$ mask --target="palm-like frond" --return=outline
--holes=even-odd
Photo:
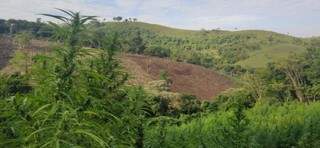
[[[97,17],[95,16],[83,16],[78,12],[74,12],[67,10],[65,10],[58,8],[55,9],[65,14],[66,16],[55,15],[51,14],[42,14],[40,15],[46,16],[60,20],[64,22],[68,26],[62,27],[62,26],[55,23],[49,22],[50,25],[54,27],[55,33],[54,38],[58,40],[65,39],[73,35],[70,35],[71,31],[68,29],[73,28],[72,30],[76,30],[75,33],[80,34],[78,33],[82,31],[80,30],[85,27],[84,24],[89,21]]]
[[[62,21],[66,23],[69,23],[70,19],[67,18],[63,16],[48,14],[42,14],[40,15],[51,17]]]
[[[60,28],[60,26],[50,21],[48,23],[55,28]]]
[[[55,8],[55,9],[60,11],[67,15],[68,17],[58,15],[48,14],[42,14],[40,15],[51,17],[62,21],[70,25],[74,22],[80,22],[81,25],[87,22],[87,21],[95,19],[98,16],[81,16],[79,12],[75,12],[71,11],[58,8]]]
[[[55,9],[60,11],[70,16],[70,17],[74,17],[75,13],[71,11],[67,10],[64,10],[59,8],[55,8]]]
[[[98,16],[82,16],[80,23],[83,24],[90,20],[92,20],[96,18]]]

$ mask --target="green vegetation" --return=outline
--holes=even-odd
[[[253,30],[249,31],[240,31],[232,32],[228,31],[210,30],[194,31],[169,28],[163,26],[138,22],[110,22],[106,23],[93,23],[88,26],[97,32],[107,32],[111,30],[118,32],[122,41],[121,43],[124,50],[140,54],[144,54],[162,57],[168,57],[175,60],[186,62],[220,70],[230,74],[230,69],[240,69],[235,67],[238,65],[244,66],[244,68],[257,68],[261,67],[265,68],[269,62],[274,62],[280,58],[286,58],[292,53],[301,53],[309,45],[310,41],[293,37],[266,31],[257,31]],[[139,51],[132,50],[138,46],[134,44],[146,45],[145,46],[147,50]],[[249,64],[255,62],[256,58],[262,61],[255,64]],[[131,42],[135,38],[140,40]],[[136,37],[141,35],[141,39]],[[137,43],[142,41],[145,43]],[[236,71],[232,73],[237,73]]]
[[[270,63],[274,62],[278,62],[289,57],[291,56],[289,55],[300,54],[301,54],[306,51],[306,48],[302,46],[295,45],[289,44],[281,44],[273,46],[272,46],[262,49],[258,51],[252,52],[250,56],[248,58],[237,63],[238,64],[244,67],[253,68],[266,68],[269,62]]]
[[[30,67],[32,63],[32,55],[29,55],[28,51],[24,51],[29,47],[31,43],[32,36],[31,34],[26,32],[21,32],[23,33],[19,33],[14,36],[14,42],[16,46],[20,49],[20,51],[16,51],[15,54],[14,58],[11,60],[11,64],[12,64],[19,68],[20,69],[24,69],[24,72],[27,73],[28,73]],[[24,62],[19,62],[22,61]]]
[[[52,34],[52,28],[50,28],[48,24],[41,22],[41,18],[37,19],[37,22],[31,22],[24,20],[16,20],[12,19],[6,20],[0,19],[0,34],[7,34],[11,35],[22,32],[28,32],[37,37],[50,37]]]
[[[258,31],[241,31],[237,32],[215,31],[194,31],[180,30],[131,21],[111,23],[101,23],[95,20],[95,16],[84,16],[79,13],[57,9],[65,14],[65,16],[43,14],[65,22],[61,24],[50,23],[53,41],[59,42],[51,53],[34,56],[28,68],[28,72],[9,75],[0,75],[0,147],[134,147],[138,148],[147,147],[234,147],[238,148],[251,147],[318,147],[320,143],[320,106],[319,102],[320,94],[320,42],[316,39],[308,39],[304,40],[270,32]],[[174,99],[168,95],[167,89],[170,84],[170,77],[166,71],[160,73],[162,94],[152,94],[147,92],[140,86],[133,86],[126,83],[129,77],[123,70],[115,57],[120,51],[142,54],[146,54],[175,59],[222,70],[231,75],[236,75],[240,82],[239,87],[225,92],[209,102],[197,100],[193,95],[182,95]],[[22,47],[26,47],[31,36],[24,34],[17,34],[15,38],[17,44]],[[268,63],[255,59],[270,57],[275,58]],[[17,54],[13,61],[23,59]],[[239,63],[252,68],[243,69]],[[123,20],[118,17],[116,21]],[[296,53],[290,56],[290,52]]]
[[[219,112],[198,118],[183,124],[167,122],[164,127],[154,126],[147,130],[146,137],[149,137],[146,142],[146,147],[150,146],[153,147],[269,147],[273,148],[280,147],[317,147],[319,144],[319,132],[320,130],[318,125],[320,120],[319,117],[319,103],[315,103],[308,105],[297,103],[287,103],[280,105],[270,105],[266,102],[256,103],[256,106],[243,112],[240,110]],[[158,141],[164,141],[161,143]]]
[[[115,22],[100,22],[95,20],[85,26],[89,28],[87,34],[83,34],[83,43],[87,46],[97,47],[97,40],[111,32],[118,32],[119,38],[119,42],[123,50],[128,52],[163,57],[168,57],[177,61],[182,61],[207,67],[216,69],[231,75],[239,73],[239,69],[256,68],[265,68],[269,62],[274,62],[280,59],[289,57],[293,53],[299,54],[312,44],[317,42],[317,38],[309,39],[303,39],[280,34],[274,32],[253,30],[241,31],[204,30],[198,31],[190,30],[186,30],[171,28],[159,25],[137,22],[135,18],[125,19],[119,16],[113,18]],[[11,23],[16,29],[15,34],[22,31],[31,33],[36,37],[44,37],[53,36],[55,31],[64,32],[64,30],[52,30],[48,24],[42,23],[40,19],[36,23],[24,21],[8,20],[9,21],[2,20],[0,23],[0,33],[2,25],[2,33],[9,33]],[[57,39],[60,37],[54,37]]]

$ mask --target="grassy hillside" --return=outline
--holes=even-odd
[[[127,23],[121,22],[109,22],[105,24],[110,27],[116,27],[120,28],[124,27],[131,28],[135,28],[135,27],[144,29],[158,33],[162,35],[175,36],[182,36],[180,37],[199,35],[199,31],[190,30],[186,30],[182,29],[172,28],[155,24],[152,24],[140,22],[131,22]]]
[[[230,31],[212,30],[189,30],[177,29],[158,25],[139,22],[130,22],[126,23],[122,22],[107,22],[93,27],[95,31],[102,32],[115,31],[119,33],[124,42],[128,42],[139,33],[143,39],[147,48],[160,47],[165,50],[169,50],[171,54],[166,54],[166,56],[177,61],[182,61],[207,67],[211,67],[217,69],[224,69],[225,67],[239,65],[251,68],[258,68],[265,67],[268,62],[270,62],[287,57],[292,53],[301,53],[309,44],[310,40],[290,36],[269,31],[257,30]],[[126,44],[122,47],[126,48]]]
[[[276,62],[287,58],[291,55],[296,54],[300,54],[304,52],[305,51],[305,47],[291,44],[277,44],[279,45],[275,45],[267,47],[266,47],[261,50],[256,51],[251,53],[251,54],[248,58],[237,63],[238,64],[244,67],[251,68],[264,68],[268,63],[272,62]]]
[[[103,23],[94,21],[88,25],[92,36],[96,36],[96,38],[102,38],[101,34],[106,33],[107,35],[111,31],[115,31],[119,32],[123,47],[125,50],[129,48],[127,44],[131,42],[131,39],[137,35],[139,31],[147,49],[144,54],[163,57],[162,51],[158,52],[159,49],[165,51],[165,56],[177,61],[182,61],[207,67],[223,70],[239,65],[253,68],[258,67],[264,67],[266,62],[274,61],[273,59],[265,61],[264,58],[255,57],[258,53],[257,51],[261,50],[263,54],[270,51],[265,49],[271,49],[270,52],[273,52],[271,48],[278,46],[282,54],[286,56],[290,54],[285,54],[287,46],[282,46],[284,45],[305,47],[310,44],[319,43],[319,38],[315,38],[303,39],[290,36],[269,31],[257,30],[230,31],[218,30],[190,30],[173,28],[160,25],[140,22],[105,22]],[[6,24],[10,24],[12,21],[18,25],[17,32],[26,31],[31,32],[33,36],[40,38],[43,37],[50,37],[52,34],[52,29],[46,23],[38,24],[33,22],[8,20]],[[254,59],[264,60],[261,65],[241,64],[251,62]],[[8,26],[2,26],[5,31],[0,33],[8,34]]]

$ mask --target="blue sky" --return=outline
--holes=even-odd
[[[287,34],[288,33],[292,35],[305,37],[316,36],[320,36],[320,0],[0,0],[0,18],[11,18],[33,20],[37,18],[39,13],[54,13],[54,8],[60,8],[83,12],[85,14],[96,15],[109,20],[114,16],[134,17],[142,21],[186,29],[211,29],[220,28],[229,30],[240,29],[259,29],[270,30]]]

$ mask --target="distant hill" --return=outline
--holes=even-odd
[[[274,32],[270,31],[256,30],[226,31],[220,30],[189,30],[179,29],[153,24],[138,22],[108,22],[99,27],[95,27],[95,29],[102,30],[111,30],[119,32],[122,39],[127,40],[133,37],[135,32],[140,32],[145,42],[147,47],[162,47],[170,50],[170,58],[178,61],[182,61],[207,67],[212,67],[216,69],[222,69],[228,65],[240,65],[246,68],[264,68],[268,62],[272,62],[287,57],[292,53],[296,53],[298,54],[303,52],[309,44],[310,40],[309,39],[299,38]]]
[[[161,70],[166,70],[173,81],[170,90],[176,92],[190,94],[207,99],[212,97],[229,88],[233,87],[234,85],[231,79],[218,73],[214,69],[222,70],[227,67],[239,65],[245,68],[264,68],[268,62],[272,62],[286,58],[292,54],[299,54],[303,53],[308,45],[313,42],[317,42],[319,40],[298,38],[269,31],[252,30],[236,31],[208,30],[201,30],[199,31],[178,29],[152,24],[138,22],[122,23],[109,22],[97,25],[89,24],[89,29],[92,33],[97,34],[105,32],[107,34],[114,30],[119,33],[122,46],[126,51],[128,42],[139,32],[145,43],[146,48],[144,54],[146,55],[138,55],[128,54],[121,58],[126,69],[130,73],[135,77],[133,80],[140,84],[159,79]],[[7,49],[0,52],[0,57],[6,56],[6,58],[1,58],[0,66],[4,66],[7,63],[12,52],[12,44],[10,40],[4,38],[0,40],[0,48]],[[168,49],[171,53],[164,59],[148,56],[150,47],[162,47],[153,49],[157,50]],[[48,44],[42,41],[39,43],[33,41],[34,49],[41,49]],[[192,64],[181,63],[186,62]],[[205,66],[206,68],[197,65]]]
[[[275,56],[269,56],[266,61],[265,58],[259,58],[259,51],[263,54],[270,52],[275,52],[274,49],[279,49],[282,58],[286,58],[292,51],[299,50],[298,53],[306,48],[313,40],[319,40],[319,38],[299,38],[270,31],[258,30],[224,31],[226,30],[192,30],[180,29],[154,24],[139,22],[92,22],[87,25],[93,36],[103,33],[107,34],[111,31],[119,32],[122,43],[124,49],[128,49],[127,43],[139,32],[143,39],[148,50],[146,50],[143,54],[163,57],[165,56],[177,61],[181,61],[204,66],[206,67],[224,71],[238,65],[250,68],[265,67],[267,62],[273,62]],[[52,30],[47,23],[39,23],[20,20],[3,20],[0,26],[0,34],[8,34],[9,28],[8,24],[14,23],[17,25],[16,32],[30,31],[34,36],[40,38],[52,36]],[[263,62],[249,62],[251,61],[255,61],[255,59],[263,60]],[[254,65],[245,63],[255,63]]]

